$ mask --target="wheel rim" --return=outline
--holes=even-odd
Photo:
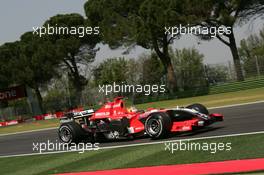
[[[160,132],[161,128],[161,125],[160,120],[156,119],[150,119],[148,122],[148,130],[151,135],[156,135]]]
[[[70,143],[72,140],[72,135],[71,131],[68,127],[64,126],[60,128],[60,130],[59,135],[61,140],[66,143]]]

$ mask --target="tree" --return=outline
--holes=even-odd
[[[203,61],[204,55],[199,53],[195,48],[185,49],[187,48],[185,48],[181,50],[177,49],[173,52],[172,50],[171,52],[173,63],[174,68],[177,73],[179,77],[179,83],[183,90],[190,90],[196,87],[206,86],[205,85],[205,81],[204,68]]]
[[[157,85],[161,84],[163,76],[164,76],[164,69],[162,64],[155,53],[150,54],[152,55],[143,55],[141,59],[142,59],[142,72],[140,72],[142,75],[141,83],[144,84],[155,85],[153,84]]]
[[[252,76],[259,75],[264,69],[264,29],[262,29],[259,34],[260,35],[252,35],[250,36],[246,39],[241,40],[240,44],[239,53],[240,56],[243,62],[245,71],[247,76]]]
[[[126,83],[127,79],[127,75],[128,61],[123,58],[111,58],[109,59],[108,59],[99,64],[94,70],[94,79],[95,81],[97,86],[100,85],[102,85],[113,84],[114,82],[118,84]]]
[[[45,109],[49,112],[62,111],[70,107],[67,102],[67,96],[68,94],[64,91],[58,88],[52,88],[51,90],[50,88],[47,94],[44,98],[43,101]]]
[[[32,88],[35,92],[42,112],[43,112],[42,99],[40,88],[48,83],[56,74],[56,65],[58,65],[58,62],[56,58],[56,52],[54,47],[49,41],[44,38],[39,38],[38,36],[34,36],[31,32],[27,32],[21,36],[21,40],[13,43],[8,43],[2,46],[0,50],[1,60],[7,60],[1,68],[5,73],[2,78],[9,79],[9,84],[21,84],[26,85]]]
[[[142,75],[141,73],[143,68],[142,64],[139,60],[133,59],[129,59],[127,65],[127,69],[126,71],[127,75],[126,79],[127,83],[133,85],[137,85],[141,83]]]
[[[206,10],[211,2],[208,0],[204,3],[201,3],[197,0],[130,0],[126,1],[120,0],[89,0],[85,5],[86,16],[91,20],[94,25],[100,26],[102,32],[104,44],[105,43],[109,44],[111,48],[115,49],[122,45],[128,47],[128,50],[136,45],[142,46],[147,49],[151,49],[155,51],[162,63],[167,74],[168,88],[171,92],[177,90],[177,78],[174,71],[168,51],[169,46],[175,38],[170,36],[169,34],[165,32],[165,26],[177,26],[180,24],[184,25],[189,23],[193,24],[203,20],[211,14]]]
[[[13,42],[15,43],[7,43],[1,46],[0,49],[0,84],[0,88],[5,88],[9,86],[9,85],[13,83],[11,78],[10,77],[12,70],[12,66],[10,62],[10,60],[14,59],[19,54],[18,49],[18,42]]]
[[[18,50],[18,46],[17,42],[13,42],[15,43],[7,43],[1,46],[0,47],[0,89],[2,89],[6,88],[10,85],[14,83],[11,78],[10,75],[12,75],[12,65],[10,60],[15,59],[19,52]],[[0,107],[6,107],[8,106],[8,102],[6,101],[1,101],[0,103]]]
[[[208,83],[208,85],[217,85],[215,84],[220,83],[227,82],[227,81],[229,77],[229,71],[227,66],[223,65],[205,65],[205,72]]]
[[[239,58],[238,50],[234,33],[234,27],[239,24],[243,24],[243,22],[245,22],[249,20],[254,16],[263,14],[263,10],[264,10],[263,6],[264,4],[263,0],[216,0],[214,6],[212,13],[213,15],[206,21],[209,26],[217,26],[215,27],[223,26],[228,27],[232,30],[231,31],[230,33],[226,33],[223,35],[216,35],[219,40],[230,48],[232,54],[238,81],[243,81],[244,77],[242,69],[240,57]]]
[[[84,75],[82,74],[82,70],[94,61],[95,56],[97,51],[96,45],[100,39],[98,35],[85,35],[81,36],[76,30],[76,35],[65,34],[49,35],[49,40],[56,46],[58,55],[60,55],[60,59],[62,63],[61,65],[63,69],[68,71],[68,75],[70,82],[74,89],[75,105],[80,104],[81,94],[84,88],[88,81]],[[79,14],[68,14],[64,15],[57,15],[53,17],[46,21],[44,25],[46,27],[50,26],[51,27],[65,27],[69,29],[73,28],[78,28],[83,27],[81,28],[91,27],[89,21],[85,19]]]
[[[41,111],[43,111],[43,101],[41,93],[40,88],[47,85],[50,80],[55,77],[57,72],[56,69],[60,61],[57,59],[56,48],[52,44],[52,43],[45,38],[40,38],[32,34],[32,32],[27,32],[21,36],[21,40],[19,43],[19,55],[17,59],[13,59],[12,62],[14,66],[13,75],[14,73],[14,80],[18,83],[25,84],[34,89],[38,100]]]

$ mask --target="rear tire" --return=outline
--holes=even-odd
[[[73,143],[78,143],[82,139],[85,134],[83,130],[80,125],[74,122],[71,122],[67,123],[63,123],[60,127],[58,132],[59,138],[61,141],[68,144]]]
[[[186,108],[191,109],[193,109],[201,113],[208,115],[209,113],[208,109],[203,105],[201,104],[196,103],[198,104],[193,104],[186,107]]]
[[[145,130],[148,135],[153,139],[157,139],[165,137],[170,131],[172,124],[171,120],[168,114],[162,112],[158,112],[150,115],[147,119],[145,123]]]

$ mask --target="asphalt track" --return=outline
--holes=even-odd
[[[224,122],[217,123],[212,125],[208,128],[195,133],[187,133],[171,137],[167,140],[183,139],[190,138],[196,138],[225,135],[245,133],[253,132],[264,131],[264,103],[257,103],[255,104],[250,104],[238,106],[218,108],[209,110],[212,113],[219,113],[223,114],[225,118]],[[0,136],[0,156],[7,156],[25,154],[38,153],[37,151],[33,151],[33,143],[47,143],[48,140],[54,143],[58,142],[57,129],[53,129],[49,130],[39,131],[26,133],[16,134],[12,135]],[[153,140],[146,138],[140,138],[140,139],[120,141],[109,142],[100,144],[100,147],[114,146],[119,145],[127,145],[153,142]]]

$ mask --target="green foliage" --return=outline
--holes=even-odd
[[[62,61],[65,63],[68,68],[70,73],[73,74],[78,73],[78,68],[76,64],[80,63],[84,65],[94,61],[95,54],[97,50],[98,49],[94,49],[96,45],[99,41],[101,39],[97,36],[91,35],[86,35],[83,37],[79,37],[79,35],[64,35],[60,34],[62,35],[49,35],[47,36],[51,42],[55,45]],[[49,26],[57,27],[57,26],[70,28],[73,27],[77,28],[78,27],[86,27],[90,26],[88,21],[78,14],[67,14],[63,15],[57,15],[52,17],[48,20],[45,22],[44,26],[51,25]]]
[[[126,79],[128,84],[134,84],[132,85],[140,84],[140,82],[142,78],[142,73],[141,75],[142,69],[143,69],[142,64],[139,60],[134,59],[130,59],[128,60],[127,69],[127,74]]]
[[[83,68],[88,67],[94,60],[97,51],[96,44],[100,41],[100,37],[97,35],[84,35],[84,37],[80,37],[77,33],[77,35],[55,35],[47,36],[52,43],[54,44],[57,49],[57,53],[60,55],[59,59],[62,64],[62,68],[67,71],[71,86],[73,86],[73,90],[71,92],[73,97],[75,97],[76,104],[80,103],[81,94],[84,88],[88,82],[87,78],[81,73]],[[59,26],[62,27],[66,27],[69,29],[73,27],[75,28],[82,27],[92,27],[90,22],[82,16],[78,14],[67,14],[63,15],[57,15],[52,17],[44,23],[44,27],[49,25],[55,27]]]
[[[111,84],[115,82],[115,83],[119,84],[126,83],[127,71],[128,65],[128,61],[123,58],[112,58],[104,61],[96,68],[94,70],[94,74],[95,80],[97,85]]]
[[[132,42],[132,38],[134,34],[135,30],[133,27],[135,24],[133,19],[135,14],[137,14],[139,7],[144,1],[134,0],[123,1],[121,0],[90,0],[86,2],[84,9],[85,8],[86,15],[93,25],[100,26],[101,32],[103,38],[103,42],[108,44],[112,48],[116,48],[122,45],[127,44]]]
[[[45,110],[51,112],[61,111],[65,110],[65,107],[69,107],[68,104],[68,100],[67,98],[68,94],[60,89],[50,89],[48,93],[45,97],[43,101]]]
[[[259,35],[252,35],[250,36],[246,39],[241,40],[240,45],[239,52],[241,59],[242,59],[246,75],[249,76],[254,76],[258,74],[259,73],[264,73],[264,29],[262,29],[259,33]]]
[[[52,47],[51,43],[45,39],[41,39],[35,36],[30,32],[28,32],[21,36],[21,40],[13,43],[9,43],[2,46],[0,50],[1,54],[1,60],[5,60],[5,62],[1,68],[5,76],[3,77],[9,78],[9,82],[13,84],[25,84],[35,89],[45,84],[54,76],[55,72],[55,67],[58,62],[56,59],[56,52],[54,47]]]
[[[156,54],[152,53],[151,55],[143,55],[141,59],[142,59],[142,69],[143,67],[141,74],[142,72],[142,76],[141,83],[144,84],[148,84],[152,85],[153,84],[157,85],[161,84],[162,80],[162,79],[164,76],[164,69],[162,64],[158,58]]]
[[[35,89],[37,95],[41,104],[42,98],[40,92],[41,87],[47,86],[52,78],[56,77],[57,73],[62,73],[66,70],[69,82],[71,96],[76,97],[75,101],[80,99],[81,93],[88,83],[88,79],[83,70],[91,65],[88,65],[93,62],[97,51],[96,45],[100,42],[107,44],[113,49],[124,46],[129,50],[137,45],[156,52],[150,56],[142,56],[139,60],[126,60],[123,58],[116,58],[108,60],[99,65],[93,72],[95,78],[96,84],[110,84],[114,82],[118,83],[141,84],[147,83],[152,84],[159,84],[167,72],[167,84],[171,84],[173,91],[178,82],[180,87],[187,90],[194,86],[199,86],[204,84],[204,76],[202,72],[202,60],[203,56],[193,49],[176,50],[173,54],[169,54],[169,46],[179,37],[173,38],[169,35],[165,33],[165,27],[184,25],[196,25],[205,22],[211,26],[218,26],[222,25],[231,27],[263,14],[263,0],[171,0],[88,0],[85,5],[85,11],[87,19],[79,14],[69,14],[57,15],[52,17],[44,23],[45,27],[49,26],[58,27],[91,27],[100,26],[100,31],[101,35],[85,35],[83,38],[78,35],[47,35],[42,38],[36,36],[29,32],[21,36],[21,41],[3,44],[0,48],[0,88],[15,84],[25,84]],[[263,45],[264,31],[262,31],[259,37],[255,36],[241,42],[240,55],[244,63],[246,73],[249,73],[255,64],[257,57],[260,67],[264,67],[263,54],[264,50]],[[208,68],[209,79],[220,81],[220,79],[226,79],[225,68]],[[235,39],[230,35],[225,35],[219,39],[231,48],[234,59],[239,60],[235,43]],[[64,96],[56,92],[54,96]],[[46,97],[52,99],[53,96]]]
[[[89,0],[85,5],[85,9],[86,15],[94,25],[99,25],[102,30],[104,42],[115,48],[119,46],[130,44],[136,44],[146,48],[154,48],[153,44],[155,39],[162,47],[162,44],[158,42],[163,40],[165,31],[164,26],[176,26],[180,24],[193,24],[205,19],[211,13],[207,9],[211,4],[209,0],[201,2],[197,0],[162,0],[164,1],[156,0],[130,0],[126,1],[118,0]]]
[[[77,35],[45,35],[41,37],[30,32],[27,32],[21,36],[21,40],[13,43],[7,43],[0,47],[0,87],[6,87],[13,84],[24,84],[34,89],[41,107],[42,105],[42,98],[40,88],[48,85],[51,79],[56,77],[61,71],[66,69],[69,75],[70,85],[74,87],[72,91],[76,99],[80,99],[80,94],[87,82],[86,77],[80,73],[85,66],[94,61],[95,55],[98,49],[95,48],[96,44],[100,41],[100,37],[93,35],[84,35],[84,37],[80,37]],[[45,22],[44,26],[47,28],[48,26],[53,27],[66,27],[70,28],[86,27],[90,26],[89,21],[78,14],[67,14],[65,15],[56,15]]]
[[[208,19],[202,24],[211,27],[217,27],[224,26],[229,28],[230,32],[226,33],[223,35],[216,35],[219,40],[230,48],[233,58],[237,79],[239,81],[243,81],[244,77],[241,64],[241,60],[239,56],[237,47],[233,28],[238,24],[241,24],[248,21],[253,18],[253,19],[263,14],[264,8],[264,0],[219,0],[215,1],[213,0],[213,5],[211,10],[212,14],[208,16]],[[203,38],[206,39],[211,39],[211,36]]]
[[[13,70],[12,67],[11,61],[12,59],[16,59],[17,55],[19,55],[19,51],[18,42],[13,42],[15,43],[7,43],[1,46],[0,47],[0,84],[0,88],[5,88],[9,85],[15,82],[12,80],[13,76],[12,71]]]
[[[93,72],[94,78],[96,85],[110,84],[114,83],[120,84],[124,83],[129,84],[160,84],[163,76],[164,76],[164,71],[163,67],[161,63],[155,54],[149,55],[142,55],[139,60],[131,59],[127,60],[123,58],[111,58],[106,60],[101,63],[95,68]]]
[[[53,78],[56,73],[56,68],[60,62],[57,58],[56,52],[56,48],[52,45],[50,41],[49,41],[44,38],[40,38],[32,34],[32,32],[28,32],[21,36],[21,40],[19,44],[19,51],[20,51],[19,55],[16,59],[12,59],[11,62],[13,66],[14,80],[18,83],[25,84],[29,86],[34,89],[37,89],[43,85],[47,84],[51,78]]]
[[[89,0],[85,5],[85,10],[87,18],[95,25],[99,25],[102,31],[103,39],[104,43],[109,44],[111,48],[116,48],[120,46],[127,46],[128,48],[137,45],[141,46],[147,49],[151,49],[155,51],[164,67],[167,74],[168,88],[171,92],[177,89],[177,83],[175,73],[172,66],[170,57],[168,53],[168,46],[172,43],[175,38],[171,37],[170,35],[165,33],[165,27],[177,26],[180,24],[184,25],[187,24],[196,24],[206,19],[210,15],[211,11],[207,10],[211,3],[207,0],[201,2],[197,0],[162,0],[164,1],[156,0],[142,0],[144,1],[134,0],[125,1],[121,0]]]
[[[203,62],[204,55],[199,53],[195,48],[193,48],[187,49],[185,48],[181,50],[177,49],[173,52],[172,50],[171,52],[173,63],[173,65],[177,74],[179,78],[180,85],[183,90],[187,90],[192,89],[195,87],[205,86],[205,78]]]
[[[42,108],[42,97],[40,93],[40,88],[47,85],[47,84],[56,74],[56,68],[59,64],[59,60],[57,59],[56,50],[54,46],[45,38],[40,38],[32,34],[32,32],[27,32],[21,36],[21,40],[13,43],[9,43],[2,46],[0,50],[1,60],[5,60],[5,62],[1,68],[3,72],[4,77],[9,79],[7,84],[21,84],[26,85],[30,87],[35,90],[39,103],[41,110]]]
[[[209,66],[211,65],[206,65],[205,67],[206,77],[209,84],[210,85],[214,85],[218,83],[228,82],[227,81],[229,77],[228,76],[228,67],[224,65],[215,65]]]
[[[218,20],[216,21],[219,25],[230,26],[234,26],[234,25],[239,23],[240,22],[245,22],[249,20],[253,17],[255,17],[262,14],[264,9],[263,4],[264,6],[264,2],[261,0],[217,0],[214,5],[215,9],[214,18]]]

